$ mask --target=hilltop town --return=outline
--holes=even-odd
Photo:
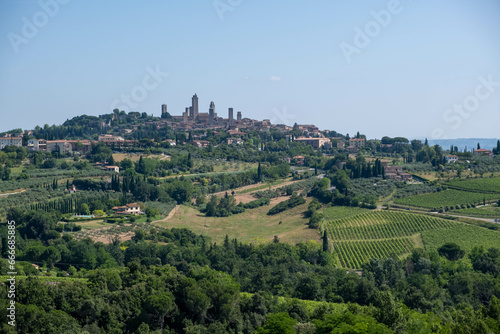
[[[428,290],[419,283],[423,279],[436,289],[445,281],[469,279],[471,287],[478,278],[484,285],[500,274],[497,246],[500,242],[500,140],[495,149],[444,147],[402,137],[371,139],[360,133],[351,136],[308,124],[274,124],[269,120],[255,120],[229,107],[225,118],[218,115],[213,101],[206,112],[200,112],[196,93],[182,115],[171,115],[164,103],[159,116],[117,110],[100,116],[78,115],[61,124],[38,126],[31,130],[15,129],[0,134],[0,221],[0,245],[8,245],[7,237],[14,221],[19,260],[11,269],[31,280],[19,280],[19,290],[28,291],[31,284],[38,284],[35,292],[50,296],[55,291],[66,291],[64,299],[79,305],[71,291],[78,287],[96,305],[105,305],[122,328],[137,320],[143,328],[161,328],[156,319],[183,333],[205,326],[220,326],[222,333],[233,327],[249,334],[270,322],[262,315],[285,317],[300,311],[305,320],[320,321],[325,308],[355,308],[375,326],[388,329],[384,317],[370,313],[371,307],[381,311],[388,304],[393,312],[399,312],[394,302],[386,303],[386,298],[397,298],[406,304],[412,317],[426,324],[429,320],[420,310],[443,311],[442,297],[419,297]],[[43,326],[72,326],[94,333],[99,326],[112,333],[115,325],[105,321],[89,324],[82,313],[101,319],[100,311],[77,305],[74,312],[50,297],[45,298],[65,321],[57,325],[42,304],[21,295],[17,308],[36,307]],[[492,324],[498,300],[443,286],[441,294],[453,294],[457,300],[448,299],[446,310],[456,310],[465,298],[489,312],[487,319]],[[151,289],[142,296],[116,306],[115,295],[131,296],[136,289]],[[433,321],[441,326],[464,326],[458,319],[441,318]],[[24,332],[36,332],[22,311],[18,320]],[[132,304],[143,319],[120,313]],[[157,307],[169,307],[171,315],[157,314]],[[238,304],[233,321],[225,317]],[[1,258],[0,267],[6,272],[9,262]],[[206,317],[210,313],[217,319],[214,325]],[[365,296],[352,292],[370,290]],[[482,312],[471,316],[483,320]],[[163,290],[156,301],[156,289]],[[391,286],[385,277],[393,277]],[[154,289],[144,281],[154,282]],[[256,318],[255,323],[243,319]]]

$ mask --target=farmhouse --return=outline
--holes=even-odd
[[[116,214],[133,214],[137,215],[142,213],[140,207],[137,203],[130,203],[132,204],[127,204],[123,206],[119,206],[111,208],[115,211]]]
[[[320,138],[304,137],[300,137],[295,139],[296,142],[301,142],[307,145],[311,145],[314,149],[318,149],[328,144],[330,148],[331,146],[331,140],[328,138]]]
[[[117,173],[119,173],[120,170],[118,166],[106,166],[105,165],[104,170],[109,171],[113,171]]]
[[[483,149],[476,149],[478,150],[474,150],[473,154],[476,155],[482,155],[489,156],[493,156],[493,152],[489,150]]]
[[[446,163],[454,163],[458,161],[458,156],[454,155],[446,155],[445,157]]]
[[[210,143],[209,141],[201,140],[195,140],[191,142],[193,145],[199,148],[206,147],[208,147]]]
[[[305,157],[300,155],[298,156],[294,156],[293,158],[296,162],[296,164],[301,165],[305,164],[304,163]]]
[[[227,140],[227,144],[229,145],[233,144],[237,145],[241,145],[245,142],[242,139],[238,138],[228,138]]]
[[[22,137],[0,137],[0,149],[3,149],[4,147],[9,145],[14,146],[22,146]]]
[[[412,180],[412,175],[403,171],[403,167],[401,166],[385,166],[384,169],[385,174],[386,178],[397,180],[405,181]]]
[[[70,143],[66,140],[55,140],[51,141],[47,141],[46,144],[46,148],[47,152],[58,152],[63,155],[64,155],[73,151],[71,143]]]
[[[365,139],[363,138],[351,138],[353,139],[349,139],[349,146],[351,146],[356,148],[363,147],[365,144]]]
[[[98,137],[98,141],[101,142],[123,142],[124,140],[124,138],[120,136],[116,136],[108,134],[106,134]]]

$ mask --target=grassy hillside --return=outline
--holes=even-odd
[[[258,243],[271,241],[276,234],[282,242],[287,242],[293,244],[300,242],[311,240],[320,240],[319,234],[317,230],[309,229],[307,226],[308,219],[303,216],[311,199],[307,199],[306,203],[294,208],[272,216],[266,214],[273,205],[260,207],[255,209],[249,209],[242,213],[228,217],[207,217],[194,207],[181,205],[172,218],[166,221],[161,221],[157,223],[160,226],[169,228],[176,227],[190,228],[194,233],[205,235],[209,237],[214,241],[221,242],[224,238],[226,234],[231,238],[236,238],[240,241]],[[285,199],[283,196],[280,200]]]

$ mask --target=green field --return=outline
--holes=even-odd
[[[491,247],[499,247],[500,243],[500,232],[472,225],[456,223],[458,224],[449,228],[422,232],[422,238],[427,251],[435,251],[445,243],[448,242],[453,242],[458,244],[462,248],[468,252],[475,246],[483,246],[487,249]]]
[[[384,258],[392,255],[401,256],[408,254],[415,247],[423,247],[419,236],[421,232],[453,227],[457,223],[447,220],[429,216],[403,212],[387,211],[369,211],[356,215],[342,218],[327,222],[322,225],[339,256],[342,266],[348,268],[359,268],[371,258]]]
[[[419,195],[396,199],[393,203],[431,209],[435,208],[439,209],[440,207],[453,206],[465,204],[473,204],[482,203],[484,198],[487,201],[495,200],[500,198],[500,194],[484,194],[475,192],[471,192],[449,189],[444,191]]]
[[[453,180],[445,184],[450,185],[448,186],[456,187],[461,189],[474,191],[479,192],[487,192],[500,193],[500,178],[496,177],[494,178],[484,178],[464,180]]]

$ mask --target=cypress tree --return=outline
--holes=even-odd
[[[204,255],[206,252],[206,242],[204,237],[202,235],[201,237],[202,241],[201,250]]]
[[[327,234],[326,229],[323,234],[323,239],[322,237],[323,243],[323,251],[329,251],[328,237]]]

